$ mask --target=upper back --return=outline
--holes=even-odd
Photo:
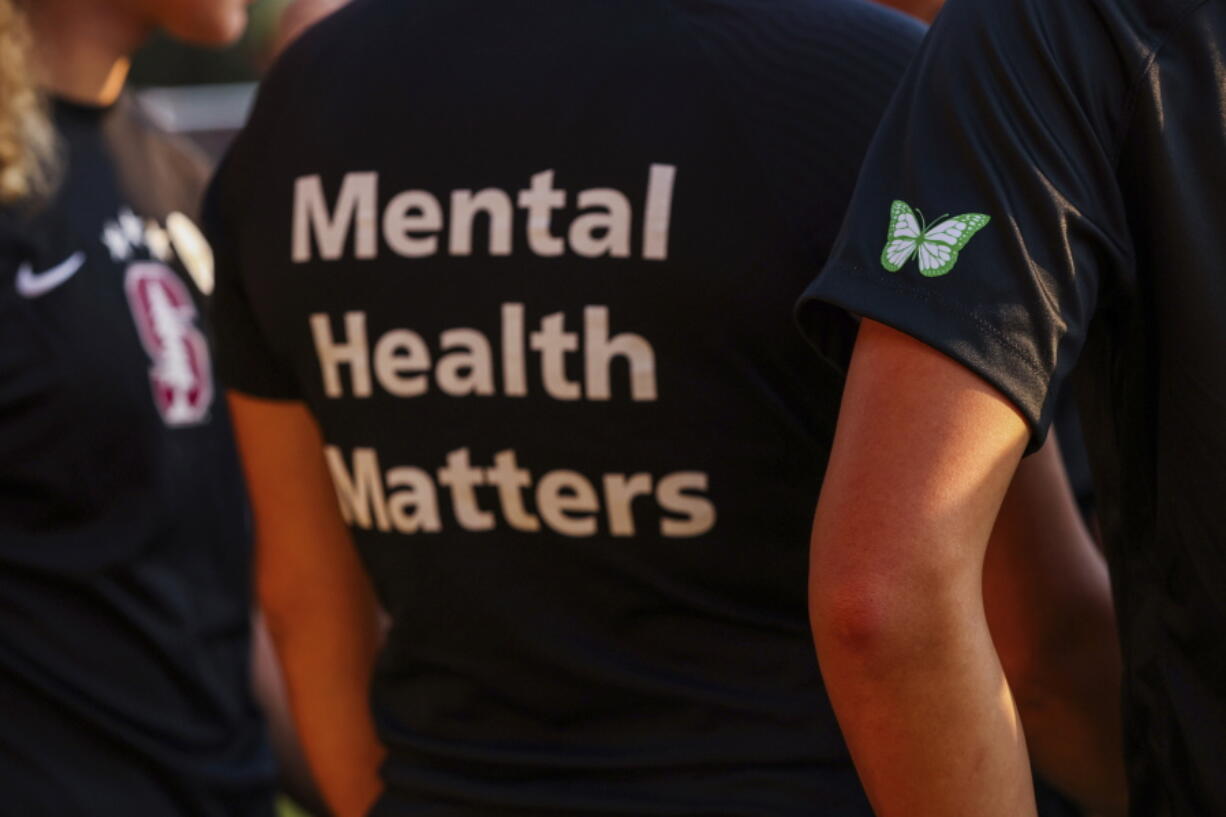
[[[212,214],[219,259],[219,355],[234,387],[261,396],[306,400],[320,421],[343,510],[395,624],[376,685],[392,790],[423,792],[422,775],[437,775],[448,796],[467,801],[473,776],[501,792],[493,770],[500,762],[535,769],[536,782],[517,793],[527,807],[583,811],[563,790],[605,791],[603,808],[635,812],[644,798],[707,814],[676,768],[754,767],[718,813],[800,814],[821,802],[816,764],[846,756],[811,653],[804,598],[807,530],[838,402],[839,377],[813,354],[791,325],[792,304],[832,240],[877,118],[922,31],[899,15],[858,0],[811,2],[403,2],[360,0],[307,34],[278,67],[213,189]],[[613,790],[590,782],[614,767],[622,771]]]

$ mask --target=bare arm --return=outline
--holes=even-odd
[[[255,696],[264,714],[279,773],[278,782],[282,791],[311,813],[323,815],[326,811],[314,780],[309,770],[289,705],[283,675],[263,615],[257,610],[253,616],[252,653]]]
[[[1035,809],[1029,764],[1020,721],[989,631],[982,600],[982,568],[991,528],[1029,435],[1022,417],[998,392],[964,367],[917,341],[873,321],[863,321],[848,378],[837,434],[815,519],[810,576],[810,603],[815,642],[828,691],[867,793],[879,817],[1034,817]]]
[[[1081,520],[1053,436],[1039,452],[1021,462],[1005,499],[992,534],[984,569],[984,596],[990,628],[1023,720],[1032,760],[1047,779],[1080,801],[1090,811],[1100,817],[1121,817],[1128,809],[1122,754],[1120,695],[1121,665],[1106,565]]]
[[[340,514],[322,453],[322,443],[316,424],[303,403],[261,400],[230,392],[230,403],[255,515],[257,593],[286,678],[291,706],[309,764],[322,794],[337,817],[364,816],[382,788],[376,771],[383,756],[369,711],[367,692],[377,645],[377,605]]]

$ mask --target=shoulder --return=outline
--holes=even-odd
[[[382,3],[371,0],[354,0],[304,30],[276,59],[261,82],[251,123],[258,123],[261,118],[269,119],[299,110],[316,98],[321,89],[335,85],[346,72],[346,67],[362,63],[369,50],[371,35],[394,27],[388,17],[401,3]]]
[[[675,18],[693,29],[718,36],[724,43],[765,50],[781,48],[772,61],[776,64],[797,61],[804,66],[829,68],[865,66],[884,59],[889,62],[907,61],[924,36],[925,27],[913,18],[891,8],[862,0],[673,0],[671,5]]]
[[[757,120],[759,125],[786,131],[799,131],[806,141],[834,145],[845,143],[851,152],[835,150],[834,161],[856,164],[907,68],[918,51],[926,30],[921,23],[892,9],[863,0],[674,0],[674,5],[696,48],[705,53],[707,64],[723,86],[734,118]]]
[[[1206,0],[948,0],[908,73],[909,111],[919,117],[934,106],[972,126],[988,106],[1008,108],[1015,113],[1009,127],[1021,130],[1036,144],[1049,144],[1053,135],[1066,139],[1068,129],[1091,133],[1106,155],[1114,155],[1124,140],[1133,94],[1172,27],[1194,6]]]
[[[803,120],[805,129],[819,131],[823,139],[837,138],[839,128],[854,132],[853,141],[866,143],[907,67],[919,49],[927,28],[917,21],[897,11],[866,0],[673,0],[674,17],[694,48],[704,52],[708,65],[725,87],[736,116],[763,117],[787,129]]]
[[[714,21],[787,21],[796,24],[827,28],[853,30],[867,25],[898,30],[922,31],[925,27],[912,17],[887,6],[874,2],[865,3],[861,0],[671,0],[668,4],[674,14],[691,15],[695,20],[704,18]]]
[[[1165,37],[1189,12],[1208,0],[949,0],[933,26],[934,39],[948,41],[951,46],[961,45],[978,54],[1008,56],[1026,51],[1072,69],[1083,67],[1087,70],[1111,70],[1118,66],[1127,73],[1142,68]]]
[[[353,79],[376,47],[371,44],[375,34],[398,29],[387,20],[388,11],[407,4],[354,0],[305,30],[278,56],[261,80],[247,121],[231,143],[217,175],[244,176],[246,167],[262,167],[289,147],[299,151],[300,146],[323,133],[336,131],[329,121],[334,100],[385,93],[387,88],[369,89]],[[386,76],[384,82],[395,83],[395,78]]]

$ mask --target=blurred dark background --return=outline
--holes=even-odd
[[[256,0],[249,9],[250,23],[244,37],[230,48],[215,50],[185,46],[163,35],[156,35],[135,57],[129,78],[130,87],[155,121],[165,129],[189,137],[216,160],[233,134],[246,118],[257,81],[269,64],[277,36],[278,19],[291,0]]]

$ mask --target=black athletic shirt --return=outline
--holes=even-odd
[[[259,397],[305,401],[320,422],[343,513],[394,624],[376,670],[372,706],[389,755],[377,815],[870,815],[820,683],[806,616],[807,536],[841,381],[786,323],[792,304],[830,248],[871,133],[923,29],[897,13],[861,1],[359,0],[305,35],[264,83],[252,120],[219,172],[206,218],[218,257],[217,323],[220,367],[230,386]]]
[[[1226,422],[1226,276],[1221,245],[1226,233],[1226,68],[1226,4],[1217,0],[952,0],[942,13],[874,141],[834,256],[808,295],[899,328],[953,357],[998,387],[1031,422],[1036,445],[1050,421],[1053,392],[1072,372],[1096,479],[1099,511],[1113,569],[1126,667],[1126,728],[1134,813],[1143,817],[1226,815]],[[811,302],[801,310],[813,334],[819,336],[824,314]]]
[[[210,251],[193,221],[203,178],[201,164],[143,121],[127,99],[106,110],[57,102],[53,116],[66,153],[64,177],[53,198],[37,210],[0,210],[0,812],[15,817],[262,817],[271,813],[271,759],[249,689],[250,550],[245,499],[222,396],[213,381],[201,288],[211,289]]]

